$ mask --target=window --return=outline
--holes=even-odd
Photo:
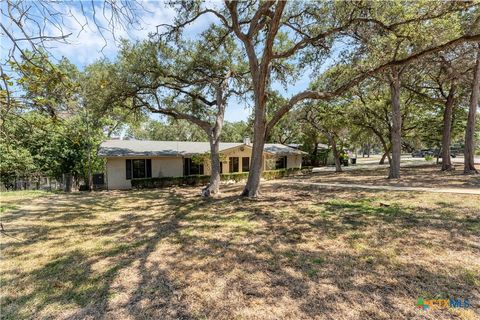
[[[249,157],[242,157],[242,172],[248,172],[249,170],[249,164],[250,160]]]
[[[287,168],[287,158],[288,157],[284,156],[276,159],[275,165],[275,169],[283,169]]]
[[[145,160],[141,159],[137,159],[139,160],[132,160],[132,177],[135,178],[142,178],[146,177],[145,162]]]
[[[127,159],[126,162],[126,179],[128,180],[134,178],[132,179],[141,178],[148,178],[152,176],[152,168],[151,159]]]
[[[184,158],[184,176],[193,175],[203,175],[204,173],[204,165],[195,163],[191,158]]]
[[[239,172],[239,157],[230,157],[229,160],[229,172],[233,173],[234,172]]]

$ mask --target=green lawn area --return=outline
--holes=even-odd
[[[382,192],[351,190],[311,189],[304,187],[284,187],[274,184],[263,187],[260,200],[238,199],[240,185],[227,186],[219,199],[203,200],[196,188],[176,188],[161,190],[59,194],[35,192],[2,194],[1,220],[8,236],[1,234],[1,311],[3,319],[49,318],[60,319],[308,319],[480,319],[480,196],[398,192]],[[443,295],[468,298],[473,306],[467,309],[420,310],[415,305],[419,297],[432,298]]]

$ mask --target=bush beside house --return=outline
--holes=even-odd
[[[170,177],[161,177],[151,178],[133,179],[131,180],[132,188],[135,189],[162,188],[173,186],[179,186],[183,185],[194,186],[204,185],[208,184],[210,176],[206,175],[190,175],[192,176]],[[263,171],[262,178],[268,180],[278,179],[287,176],[303,173],[307,173],[311,171],[311,168],[288,168],[290,169],[270,170]],[[244,172],[240,173],[231,173],[221,174],[221,181],[230,181],[239,182],[247,179],[248,175],[248,172]]]

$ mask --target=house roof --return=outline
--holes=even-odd
[[[210,148],[209,142],[166,141],[125,140],[107,140],[101,144],[98,153],[99,157],[119,157],[142,156],[187,156],[209,152]],[[264,150],[272,154],[279,155],[297,155],[304,154],[304,152],[281,144],[265,144]],[[230,149],[246,145],[242,143],[220,143],[220,152],[224,150]]]

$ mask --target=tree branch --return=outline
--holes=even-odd
[[[468,42],[480,42],[480,34],[476,34],[474,35],[465,35],[438,46],[426,49],[402,59],[390,61],[370,70],[363,72],[332,91],[322,92],[311,90],[306,90],[295,95],[283,106],[276,112],[267,125],[266,134],[268,134],[273,127],[281,118],[288,111],[299,102],[307,99],[324,100],[331,99],[342,94],[362,81],[375,74],[381,72],[390,67],[399,66],[403,66],[413,62],[427,55],[445,50],[453,46]]]

